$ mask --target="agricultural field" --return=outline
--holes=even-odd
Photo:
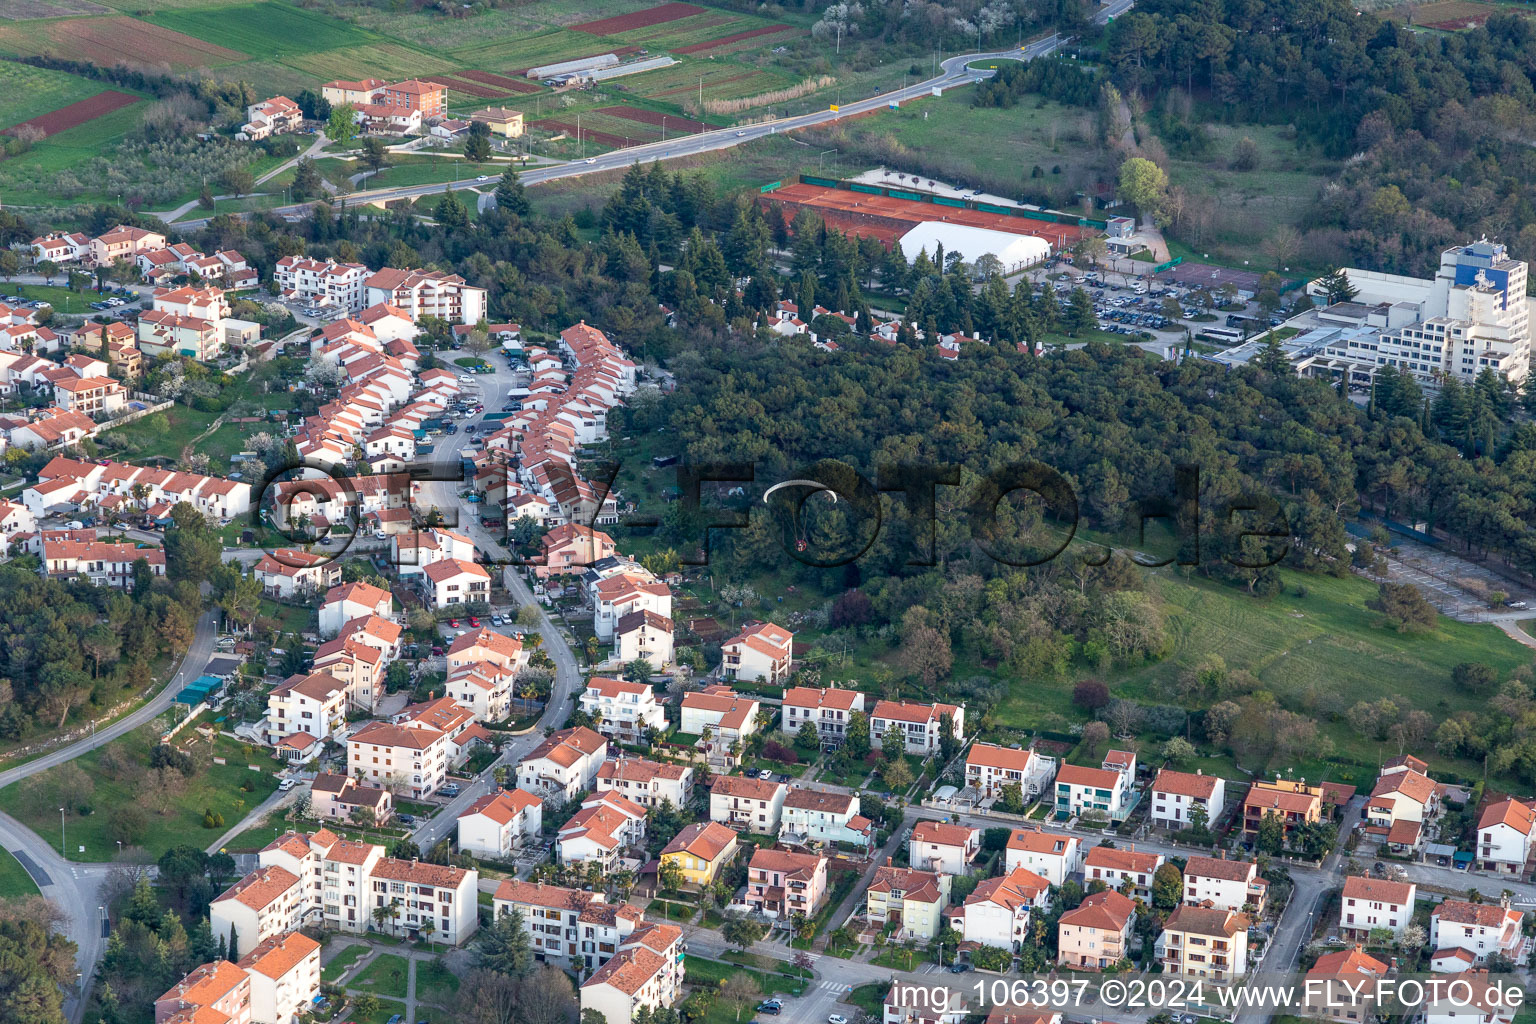
[[[50,55],[66,59],[109,65],[127,61],[150,65],[165,63],[177,71],[247,60],[244,53],[130,17],[109,16],[34,23],[10,23],[0,27],[0,50],[22,56]]]
[[[278,58],[292,54],[361,46],[378,41],[374,35],[333,17],[269,0],[261,3],[156,12],[147,19],[150,23],[194,37],[238,49],[252,58]]]
[[[35,68],[25,65],[7,62],[0,64],[0,129],[7,129],[33,118],[43,116],[68,105],[88,98],[101,91],[101,85],[63,72]]]
[[[1428,3],[1406,4],[1378,12],[1382,17],[1420,27],[1451,31],[1464,30],[1482,25],[1493,14],[1502,9],[1507,10],[1516,9],[1501,5],[1470,0],[1434,0]]]

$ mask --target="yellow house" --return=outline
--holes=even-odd
[[[690,823],[665,847],[660,856],[660,865],[675,863],[680,870],[683,884],[693,888],[700,888],[714,883],[722,869],[734,859],[738,850],[737,833],[724,825],[711,821]]]
[[[498,107],[494,108],[488,107],[469,115],[469,120],[485,124],[493,134],[509,138],[518,138],[524,134],[524,115],[521,111]]]

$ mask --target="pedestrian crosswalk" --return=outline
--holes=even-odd
[[[847,992],[852,988],[849,985],[831,981],[822,981],[818,986],[821,990],[840,995]]]

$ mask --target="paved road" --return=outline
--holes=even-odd
[[[77,944],[77,971],[88,980],[104,948],[103,912],[99,903],[99,889],[110,865],[67,862],[60,851],[10,816],[0,815],[0,845],[17,857],[37,881],[43,895],[54,902],[67,916],[64,934]],[[209,612],[199,618],[191,645],[171,681],[144,706],[90,736],[0,774],[1,788],[73,759],[147,723],[169,708],[176,693],[189,681],[201,675],[213,653],[216,638],[215,613]],[[66,1004],[67,1018],[78,1024],[84,1012],[83,1002],[71,993]]]
[[[543,637],[543,649],[556,665],[551,697],[537,727],[527,735],[511,738],[505,745],[499,760],[413,834],[418,845],[423,851],[454,832],[457,817],[478,797],[497,789],[493,774],[497,763],[514,766],[542,741],[545,728],[561,728],[570,714],[572,695],[582,686],[582,678],[575,655],[565,637],[520,577],[513,576],[506,581],[516,605],[532,605],[540,610],[540,624],[536,629]],[[422,482],[416,503],[423,509],[434,505],[445,511],[458,511],[456,530],[472,538],[478,551],[484,553],[494,564],[509,561],[511,553],[500,543],[502,536],[479,525],[478,506],[462,502],[457,493],[466,485],[458,481]],[[495,372],[473,376],[488,411],[498,411],[516,378],[504,356],[493,352],[485,356]],[[446,473],[460,462],[459,448],[469,443],[467,434],[440,435],[433,456],[433,465]],[[501,571],[497,565],[490,566],[493,573]]]
[[[691,136],[625,148],[590,158],[523,171],[520,176],[525,184],[529,184],[620,169],[636,164],[727,149],[782,132],[830,123],[844,118],[885,108],[891,101],[905,101],[929,96],[934,88],[944,89],[972,83],[992,74],[991,70],[969,71],[966,65],[978,60],[1031,59],[1053,52],[1064,40],[1054,36],[1022,48],[958,55],[941,61],[941,73],[923,82],[841,105],[836,113],[830,109],[737,128],[724,128]],[[495,184],[468,178],[454,182],[356,191],[345,197],[349,204],[368,203],[410,198]],[[275,208],[268,213],[300,213],[308,209],[307,204]],[[177,222],[176,226],[190,230],[205,226],[207,218]],[[1113,6],[1128,10],[1134,0],[1117,0]],[[1097,16],[1102,20],[1110,16],[1108,7]]]

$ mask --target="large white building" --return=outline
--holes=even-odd
[[[366,305],[367,290],[364,283],[371,274],[365,265],[354,263],[340,263],[332,259],[321,260],[299,256],[285,256],[274,265],[274,284],[282,297],[312,302],[324,308],[358,312]]]
[[[965,941],[1016,951],[1031,940],[1029,925],[1032,911],[1048,906],[1050,885],[1047,879],[1025,868],[1017,867],[1004,876],[990,878],[981,882],[961,906],[951,907],[946,914],[951,927],[960,932]]]
[[[542,801],[536,796],[518,789],[495,791],[478,799],[457,818],[458,843],[461,850],[482,857],[507,860],[526,843],[537,839],[542,827]]]
[[[664,731],[666,727],[665,711],[657,701],[651,685],[610,677],[594,676],[588,680],[580,699],[580,708],[593,718],[597,732],[622,741],[637,742],[649,730]]]
[[[551,796],[568,801],[580,791],[593,789],[599,768],[607,757],[608,742],[602,736],[590,729],[580,726],[553,733],[517,765],[517,787],[547,799]]]
[[[462,277],[438,272],[385,267],[365,279],[368,305],[385,304],[402,311],[415,322],[431,315],[452,324],[475,324],[485,319],[487,294],[485,289],[467,285]]]

